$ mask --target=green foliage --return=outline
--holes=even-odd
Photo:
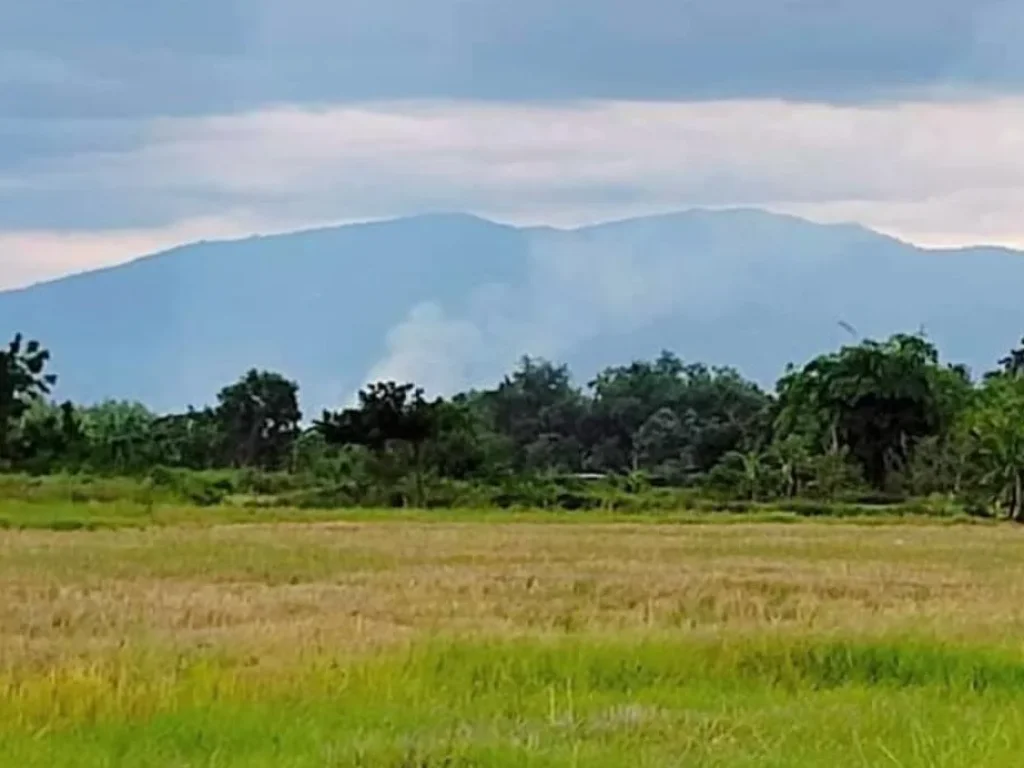
[[[171,414],[156,419],[151,426],[152,449],[160,462],[168,465],[198,470],[210,469],[223,463],[223,446],[225,439],[217,412],[212,409],[196,410],[191,408],[183,414]]]
[[[124,474],[137,473],[153,465],[160,457],[153,449],[153,428],[155,416],[141,404],[111,401],[95,406],[79,410],[78,416],[84,437],[89,446],[87,464],[96,471]]]
[[[891,473],[909,462],[916,444],[922,439],[939,434],[952,423],[960,393],[970,387],[963,370],[940,367],[936,348],[919,336],[896,335],[886,342],[867,341],[815,359],[800,369],[790,369],[778,384],[779,409],[775,430],[781,435],[802,434],[815,441],[828,452],[838,452],[844,445],[861,468],[867,482],[877,489],[884,490]]]
[[[10,432],[28,411],[34,401],[48,394],[56,381],[56,376],[44,372],[50,358],[50,353],[34,340],[26,342],[21,334],[17,334],[5,350],[0,349],[0,469],[8,459]]]
[[[275,373],[251,370],[238,382],[223,389],[218,396],[218,406],[215,413],[224,441],[225,454],[231,466],[242,467],[256,466],[265,469],[280,469],[288,465],[291,446],[298,434],[302,416],[298,401],[298,385]]]
[[[986,499],[993,510],[1004,510],[1011,519],[1019,521],[1024,517],[1024,377],[1017,375],[1001,375],[988,378],[979,393],[975,403],[963,418],[969,437],[969,463],[973,470],[971,480],[972,490]]]
[[[758,440],[764,431],[769,399],[759,388],[729,368],[712,368],[699,364],[687,365],[668,351],[652,363],[637,361],[628,366],[606,369],[591,384],[594,396],[589,418],[590,432],[599,438],[591,442],[588,465],[596,470],[620,472],[642,468],[677,482],[689,474],[707,472],[729,452],[746,448]]]
[[[44,371],[50,356],[38,343],[16,339],[0,357],[0,460],[9,468],[31,474],[87,478],[134,476],[147,499],[168,498],[198,504],[401,507],[475,506],[643,511],[670,508],[742,508],[766,503],[834,511],[834,504],[905,505],[909,499],[932,499],[977,513],[1024,519],[1024,371],[1021,350],[1014,350],[976,385],[962,367],[941,364],[936,348],[920,336],[897,335],[884,342],[866,341],[787,369],[772,397],[731,369],[685,363],[671,353],[603,371],[583,391],[575,386],[567,367],[529,357],[494,387],[429,401],[414,383],[378,382],[363,390],[355,407],[324,414],[310,429],[302,430],[297,384],[276,373],[252,370],[220,392],[214,407],[157,415],[139,403],[109,402],[84,407],[45,401],[54,379]],[[81,499],[105,497],[96,482],[71,482]]]
[[[84,434],[80,416],[73,405],[69,402],[59,406],[40,399],[34,399],[13,430],[13,435],[9,440],[11,453],[17,466],[29,472],[42,473],[74,469],[80,461],[83,447],[87,441]]]
[[[442,405],[440,401],[428,402],[423,398],[423,391],[410,384],[388,382],[373,384],[359,394],[359,407],[335,413],[325,412],[315,427],[330,445],[363,445],[377,456],[379,469],[398,478],[403,474],[398,466],[402,463],[394,449],[396,442],[410,448],[411,456],[410,464],[415,478],[415,498],[417,506],[422,506],[425,499],[423,484],[423,452],[426,442],[437,435],[441,421]]]
[[[211,472],[199,472],[161,467],[155,467],[150,474],[150,480],[154,487],[174,497],[199,506],[214,506],[222,503],[239,490],[236,474],[227,471]]]
[[[506,438],[511,467],[514,471],[532,473],[543,471],[574,472],[583,469],[583,449],[580,434],[586,412],[586,399],[574,385],[568,368],[547,361],[524,357],[516,371],[504,379],[495,390],[482,394],[477,403],[486,413],[488,422],[496,432]]]
[[[1008,355],[999,361],[1002,374],[1015,378],[1024,377],[1024,339],[1022,339],[1020,346],[1010,351]]]

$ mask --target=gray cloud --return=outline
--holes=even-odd
[[[169,141],[166,119],[268,113],[289,104],[317,110],[372,103],[379,113],[395,100],[457,101],[557,105],[562,110],[594,100],[702,101],[774,99],[846,104],[1017,93],[1024,85],[1024,5],[1017,0],[709,0],[519,0],[152,0],[0,0],[0,228],[69,230],[159,226],[191,217],[218,215],[241,204],[285,219],[334,218],[357,206],[361,215],[384,215],[428,208],[466,207],[465,196],[442,185],[427,196],[419,188],[408,194],[368,162],[340,169],[358,180],[351,202],[335,193],[297,203],[292,193],[270,188],[226,191],[141,163],[134,177],[127,165]],[[607,208],[645,197],[652,206],[688,200],[676,194],[656,198],[646,182],[592,179],[561,184],[549,180],[532,191],[558,201],[579,201],[583,182],[590,196]],[[780,195],[727,167],[704,184],[713,193],[692,202],[753,202]],[[507,198],[483,191],[474,208],[501,209]]]
[[[469,210],[518,221],[562,223],[697,205],[834,206],[838,204],[917,205],[923,209],[915,233],[950,224],[949,209],[929,222],[926,207],[970,195],[991,209],[1015,208],[1024,186],[1024,99],[968,103],[909,103],[871,107],[743,101],[680,104],[621,102],[537,106],[455,102],[360,105],[326,110],[277,109],[226,117],[158,119],[117,128],[127,147],[114,150],[98,136],[75,134],[80,150],[73,158],[38,157],[30,164],[0,166],[0,229],[50,230],[115,229],[169,226],[190,219],[242,213],[247,219],[273,226],[371,218],[432,210]],[[959,226],[974,219],[978,239],[989,237],[977,205],[964,208]]]
[[[8,0],[0,5],[0,112],[21,117],[142,116],[225,112],[277,103],[333,103],[355,100],[412,98],[531,99],[667,99],[776,98],[854,101],[898,97],[940,87],[964,87],[1016,92],[1024,83],[1024,60],[1017,45],[1024,23],[1019,3],[1012,0],[776,0],[559,0],[227,0],[88,0]]]

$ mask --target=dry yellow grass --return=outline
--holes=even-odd
[[[671,525],[405,522],[130,529],[92,532],[0,531],[0,766],[63,768],[90,766],[418,766],[714,766],[1017,766],[1023,747],[1024,530],[1012,527],[804,524]]]
[[[8,670],[52,664],[58,659],[102,657],[125,647],[183,651],[201,648],[228,654],[285,660],[324,652],[356,652],[439,635],[507,637],[556,633],[674,632],[715,634],[767,629],[805,632],[910,633],[946,638],[1014,641],[1024,631],[1024,533],[1014,528],[822,525],[681,526],[367,523],[133,530],[66,533],[32,531],[0,533],[0,666]]]

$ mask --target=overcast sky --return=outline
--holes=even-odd
[[[854,220],[924,244],[1024,243],[1024,0],[494,0],[0,0],[0,288],[104,264],[185,241],[437,210],[467,210],[514,222],[570,224],[693,206],[762,206],[824,220]]]

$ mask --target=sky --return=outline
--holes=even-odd
[[[462,0],[0,0],[0,289],[108,264],[185,242],[433,211],[467,211],[510,222],[570,225],[692,207],[758,206],[824,221],[856,221],[925,246],[1024,242],[1024,0]]]

